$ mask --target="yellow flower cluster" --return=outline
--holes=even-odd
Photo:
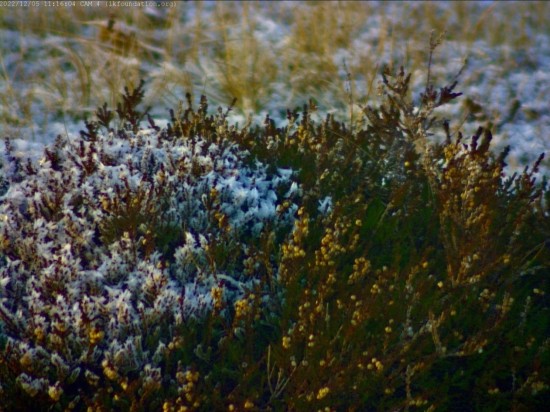
[[[104,332],[96,329],[97,328],[91,328],[89,332],[89,337],[90,343],[91,345],[95,345],[102,340],[104,336]]]
[[[373,357],[371,360],[371,362],[367,365],[367,369],[371,370],[375,369],[379,372],[381,372],[383,369],[383,365],[377,358]]]
[[[304,250],[300,247],[295,245],[291,245],[283,244],[282,246],[283,258],[288,259],[305,257],[306,254]]]
[[[353,266],[353,270],[352,274],[348,277],[348,284],[354,284],[360,282],[366,276],[370,269],[371,265],[370,261],[363,257],[359,257],[361,258],[356,258]]]
[[[229,221],[227,215],[220,212],[216,212],[215,215],[215,217],[218,223],[218,227],[227,231],[230,231]]]
[[[63,389],[59,386],[59,381],[57,384],[53,386],[49,386],[48,393],[49,397],[55,402],[59,401],[60,398],[63,393]]]
[[[427,405],[428,401],[427,400],[420,398],[416,398],[418,399],[413,399],[409,401],[409,406],[414,406],[419,407]]]
[[[217,310],[221,309],[223,305],[223,289],[217,286],[215,286],[211,288],[211,296],[214,304],[214,308]]]
[[[45,337],[45,334],[43,328],[39,327],[37,327],[34,331],[35,337],[36,337],[38,341],[43,341]]]
[[[118,374],[113,365],[106,359],[104,359],[102,363],[103,371],[104,375],[110,380],[114,381],[118,379]]]
[[[236,301],[234,306],[235,306],[236,315],[235,315],[237,319],[239,319],[245,316],[249,313],[250,308],[249,303],[247,299],[241,299],[237,301]]]
[[[332,229],[328,228],[326,232],[321,241],[321,245],[320,250],[315,252],[315,264],[320,267],[331,266],[335,266],[334,256],[341,252],[346,250],[338,243],[337,238],[337,234],[334,233]]]
[[[184,372],[179,370],[176,374],[176,379],[179,386],[179,395],[176,400],[175,405],[171,402],[165,402],[163,405],[163,412],[185,412],[191,410],[195,410],[201,405],[195,392],[196,386],[200,376],[200,372],[188,370]]]
[[[277,206],[276,211],[279,215],[281,215],[288,211],[292,205],[291,201],[285,200],[282,203]]]
[[[318,401],[326,397],[330,391],[331,390],[327,387],[322,387],[318,392],[316,397]]]
[[[282,345],[284,349],[289,349],[290,347],[291,342],[291,338],[287,336],[284,336],[282,339]]]

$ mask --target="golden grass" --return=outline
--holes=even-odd
[[[339,50],[347,50],[346,68],[358,89],[354,98],[358,104],[368,101],[382,63],[404,64],[412,73],[426,68],[428,40],[431,32],[446,33],[447,47],[453,49],[459,45],[466,45],[466,52],[456,49],[464,58],[476,48],[476,41],[482,40],[495,47],[506,44],[514,51],[535,44],[535,34],[549,32],[546,16],[550,16],[550,6],[545,2],[497,2],[479,14],[478,5],[472,2],[454,2],[444,12],[433,2],[384,4],[345,2],[297,2],[268,4],[252,2],[182,3],[159,18],[148,15],[138,8],[116,10],[100,8],[2,9],[0,15],[3,29],[16,31],[15,60],[8,69],[5,60],[0,61],[1,81],[0,101],[4,109],[0,111],[1,134],[34,124],[32,105],[38,105],[48,115],[46,119],[67,117],[77,121],[104,101],[113,104],[124,86],[135,87],[141,77],[150,81],[148,102],[163,107],[173,106],[186,91],[206,94],[214,104],[227,104],[235,97],[239,98],[235,110],[245,114],[265,109],[276,94],[282,96],[282,102],[294,107],[314,96],[322,108],[345,107],[349,104],[349,91],[345,88],[344,60],[334,57]],[[254,18],[259,13],[283,26],[285,40],[269,44],[259,36],[261,29]],[[357,40],[363,31],[378,29],[377,44],[361,45]],[[499,63],[505,71],[514,69],[514,61],[503,54]],[[365,23],[372,15],[379,16],[379,28],[365,27]],[[467,72],[462,84],[478,81],[480,73]],[[392,17],[397,9],[406,17],[394,23]],[[111,32],[107,28],[111,17],[114,24]],[[189,7],[194,13],[182,18]]]

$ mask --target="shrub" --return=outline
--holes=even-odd
[[[443,140],[435,143],[430,138],[437,108],[459,96],[453,84],[437,90],[429,83],[416,107],[409,95],[409,75],[383,70],[380,107],[365,107],[363,123],[346,125],[329,116],[318,124],[310,118],[315,104],[304,105],[302,112],[288,110],[289,125],[278,129],[267,115],[263,129],[228,126],[228,111],[209,116],[205,97],[196,111],[188,95],[188,107],[171,113],[171,123],[162,130],[138,108],[144,85],[126,93],[116,112],[103,106],[78,140],[59,139],[45,151],[40,164],[18,159],[7,144],[0,226],[0,314],[1,326],[0,400],[12,410],[26,410],[38,400],[45,409],[110,410],[471,410],[532,409],[542,406],[548,397],[548,307],[545,298],[549,260],[548,190],[534,178],[539,162],[519,175],[504,175],[506,152],[496,157],[490,150],[491,132],[482,128],[470,139],[451,135],[448,122],[442,122]]]
[[[133,408],[159,404],[151,395],[165,384],[164,365],[174,354],[191,324],[214,310],[217,322],[231,320],[233,304],[242,303],[255,291],[259,304],[273,285],[274,255],[270,250],[272,234],[289,226],[289,217],[294,209],[290,189],[292,171],[282,169],[268,175],[265,166],[253,160],[226,137],[232,132],[222,116],[207,118],[205,101],[197,113],[187,110],[170,129],[159,131],[153,122],[148,130],[136,126],[143,114],[136,109],[142,95],[141,87],[132,92],[127,91],[117,112],[122,128],[109,130],[112,113],[105,107],[98,109],[98,122],[89,122],[80,139],[72,141],[59,137],[52,147],[46,148],[39,164],[11,161],[8,175],[9,188],[2,201],[1,245],[2,251],[0,316],[8,339],[3,365],[11,399],[41,399],[66,405],[80,403],[113,407],[111,391],[135,395],[127,404]],[[287,209],[275,211],[284,200]],[[8,143],[7,159],[14,159]],[[126,405],[123,395],[119,395],[121,407]],[[186,372],[188,365],[184,363],[179,372]],[[176,363],[166,367],[176,372]]]
[[[548,340],[543,331],[549,327],[548,306],[544,299],[548,266],[548,208],[541,201],[541,188],[535,185],[533,175],[542,156],[532,170],[508,179],[503,173],[505,153],[498,158],[489,153],[490,131],[480,129],[467,145],[460,134],[454,139],[448,133],[443,144],[426,143],[434,109],[455,96],[452,85],[437,92],[428,87],[417,110],[407,98],[409,77],[402,71],[394,77],[384,73],[384,102],[378,109],[368,108],[364,111],[370,123],[364,131],[344,137],[353,142],[327,167],[333,175],[363,180],[342,194],[332,190],[336,200],[331,215],[314,217],[304,209],[289,240],[282,247],[280,278],[286,292],[285,308],[281,322],[282,340],[272,347],[271,363],[279,370],[286,389],[279,395],[290,410],[407,410],[414,408],[433,410],[497,410],[541,406],[548,392]]]

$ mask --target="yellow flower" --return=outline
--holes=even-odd
[[[185,377],[188,382],[197,382],[199,378],[200,374],[197,370],[197,372],[193,372],[189,370],[185,372]]]
[[[48,390],[48,394],[53,401],[57,402],[60,398],[63,392],[63,391],[57,384],[54,386],[50,386]]]
[[[34,333],[36,337],[39,341],[41,341],[43,340],[45,336],[44,331],[41,327],[37,327],[34,331]]]
[[[118,376],[118,375],[115,369],[113,368],[112,367],[106,359],[102,362],[103,370],[103,371],[106,377],[111,380],[116,380]]]
[[[287,336],[284,336],[282,340],[282,345],[284,349],[289,349],[290,347],[291,338]]]
[[[242,300],[238,300],[235,304],[236,316],[238,318],[242,317],[247,314],[249,308],[248,301],[245,299],[240,299]]]
[[[90,343],[93,345],[97,344],[98,342],[102,340],[104,336],[104,332],[102,331],[100,331],[94,328],[90,330],[89,335]]]
[[[31,355],[27,352],[20,358],[20,362],[22,366],[27,367],[31,365],[32,363],[32,359]]]
[[[214,307],[217,309],[221,309],[222,305],[222,301],[223,291],[220,287],[214,286],[216,287],[212,287],[211,291],[211,295],[214,302]]]
[[[324,387],[319,390],[316,398],[319,400],[322,399],[327,396],[330,391],[331,390],[327,387]]]
[[[252,409],[254,406],[253,402],[252,402],[249,400],[247,400],[244,405],[244,408],[247,409]]]

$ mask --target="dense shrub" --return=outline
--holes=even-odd
[[[16,384],[12,389],[19,399],[29,397],[73,401],[79,394],[83,402],[106,403],[113,386],[135,389],[140,404],[163,384],[163,366],[193,319],[204,319],[208,312],[216,311],[216,321],[231,321],[230,312],[234,304],[244,306],[251,293],[256,291],[259,305],[268,291],[264,288],[274,269],[274,255],[266,248],[259,248],[260,241],[270,244],[272,234],[290,227],[289,218],[296,206],[291,203],[291,171],[281,169],[268,175],[265,165],[251,159],[225,136],[231,132],[222,116],[206,119],[206,106],[197,113],[188,112],[173,127],[190,127],[189,133],[176,133],[172,130],[140,129],[135,126],[141,117],[136,110],[142,90],[125,94],[125,104],[117,110],[123,128],[108,131],[111,114],[104,106],[98,113],[102,125],[107,128],[105,134],[98,134],[99,123],[88,123],[88,131],[75,141],[58,138],[54,145],[46,149],[39,164],[28,163],[23,167],[14,160],[6,176],[9,188],[2,202],[2,221],[1,316],[8,339],[6,365],[13,374],[1,386]],[[12,363],[15,358],[20,365],[14,371]],[[14,158],[8,145],[7,159]]]
[[[205,97],[196,111],[188,95],[188,108],[172,112],[170,125],[161,129],[138,108],[144,90],[127,91],[115,112],[103,106],[78,140],[57,139],[38,163],[17,158],[7,143],[0,227],[0,399],[9,410],[28,410],[32,405],[59,410],[358,410],[491,410],[536,408],[548,400],[549,361],[547,279],[550,258],[547,189],[533,179],[539,165],[511,177],[504,174],[506,152],[497,157],[490,151],[491,131],[481,129],[470,139],[451,134],[448,122],[442,122],[442,142],[430,138],[436,108],[457,97],[455,84],[436,90],[429,84],[416,107],[409,94],[409,75],[384,70],[380,107],[365,107],[362,123],[342,124],[329,117],[319,123],[312,120],[312,102],[300,111],[288,111],[288,126],[278,129],[268,116],[262,128],[228,126],[228,111],[209,115]]]

